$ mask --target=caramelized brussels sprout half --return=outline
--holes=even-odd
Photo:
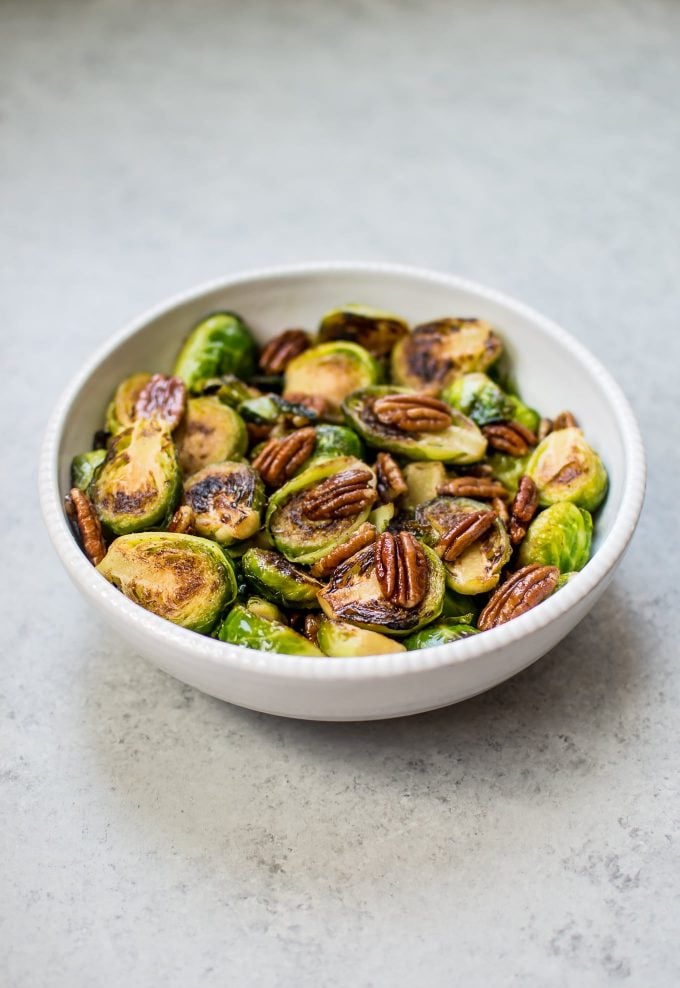
[[[198,397],[188,401],[184,420],[175,433],[179,462],[185,474],[194,474],[207,465],[244,456],[248,440],[245,424],[239,414],[227,405],[222,404],[217,397]]]
[[[452,590],[447,586],[445,593],[444,602],[442,610],[442,619],[454,619],[453,623],[474,625],[480,609],[471,596],[457,593]]]
[[[548,507],[537,515],[529,526],[525,537],[520,546],[518,560],[520,566],[536,563],[558,567],[563,574],[580,570],[587,563],[590,556],[593,524],[591,514],[570,502],[559,502]]]
[[[272,425],[287,417],[313,420],[317,417],[315,412],[308,407],[288,400],[276,394],[266,394],[250,398],[239,405],[239,413],[245,421],[260,425]]]
[[[493,422],[513,418],[513,403],[496,382],[482,372],[472,372],[456,378],[442,390],[441,398],[456,408],[480,426]]]
[[[108,407],[106,415],[106,430],[114,436],[132,425],[135,418],[135,408],[137,400],[142,390],[151,379],[151,374],[140,372],[125,379],[119,384],[113,398]]]
[[[328,424],[321,424],[316,426],[316,443],[312,459],[315,460],[334,458],[342,456],[350,456],[362,459],[365,454],[364,446],[361,440],[353,430],[344,426]]]
[[[381,504],[370,513],[369,518],[370,523],[374,525],[379,535],[389,527],[395,515],[395,508],[394,501],[386,504]]]
[[[258,617],[271,621],[276,621],[282,624],[286,624],[285,616],[273,602],[264,599],[260,597],[252,596],[247,599],[245,607],[248,611]]]
[[[503,566],[510,560],[511,547],[507,531],[498,517],[487,533],[471,545],[454,561],[445,563],[446,581],[449,588],[459,594],[474,595],[490,591],[497,586]],[[429,533],[428,540],[434,546],[465,514],[489,510],[489,505],[469,498],[441,496],[419,506],[415,511],[416,521]]]
[[[199,535],[214,539],[224,545],[250,538],[260,529],[261,515],[265,502],[264,486],[259,474],[246,463],[224,462],[209,465],[188,478],[184,485],[184,501],[194,511],[194,528]]]
[[[240,605],[235,605],[223,621],[216,636],[222,641],[267,652],[305,656],[323,656],[321,650],[305,637],[280,622],[267,619]]]
[[[446,481],[446,471],[444,465],[438,461],[417,461],[408,464],[403,471],[404,478],[408,489],[403,501],[404,509],[413,510],[420,504],[437,496],[438,487]]]
[[[247,384],[232,374],[226,374],[219,377],[215,377],[197,381],[193,389],[194,394],[201,396],[215,396],[224,404],[237,409],[241,403],[258,397],[259,393],[257,389]]]
[[[112,543],[104,559],[96,569],[127,597],[148,610],[180,626],[202,633],[209,633],[222,611],[236,596],[237,586],[233,567],[216,543],[195,536],[165,532],[145,532],[121,536]]]
[[[317,595],[323,588],[322,584],[300,568],[294,565],[278,552],[255,548],[249,548],[242,558],[243,573],[249,584],[265,598],[283,606],[298,609],[318,608]]]
[[[348,394],[358,389],[375,384],[380,380],[380,368],[376,361],[363,347],[351,342],[338,341],[320,344],[307,350],[296,357],[287,365],[285,373],[285,393],[316,396],[320,395],[338,406]]]
[[[203,380],[225,374],[230,374],[247,381],[256,370],[258,355],[258,348],[249,329],[239,316],[230,312],[220,312],[212,315],[197,324],[187,338],[178,356],[173,373],[184,380],[189,390],[193,391]]]
[[[544,506],[566,501],[592,512],[601,504],[606,495],[608,483],[607,473],[601,460],[585,439],[582,430],[575,426],[550,433],[534,450],[527,464],[526,472],[534,482],[539,492],[540,504]]]
[[[434,432],[407,432],[394,425],[380,421],[374,412],[373,407],[379,398],[389,395],[409,394],[404,389],[379,386],[359,390],[349,395],[343,403],[343,411],[348,421],[369,446],[395,453],[410,460],[432,460],[454,463],[472,463],[482,459],[486,450],[486,440],[477,426],[456,409],[451,408],[452,424],[444,430]]]
[[[467,318],[446,318],[416,327],[409,336],[404,336],[395,346],[392,352],[392,379],[393,383],[434,394],[444,388],[459,374],[486,370],[498,357],[502,350],[502,344],[491,325],[483,320]]]
[[[536,410],[526,405],[517,395],[509,394],[507,397],[511,407],[511,413],[509,418],[535,433],[537,432],[540,424],[540,415]]]
[[[181,475],[171,435],[166,425],[157,418],[134,421],[132,427],[121,432],[113,439],[102,464],[98,469],[90,487],[90,496],[97,514],[108,530],[118,535],[136,532],[162,525],[167,521],[177,504],[181,491]]]
[[[106,457],[107,453],[106,448],[101,448],[77,455],[72,459],[71,470],[71,487],[76,487],[83,491],[87,490],[97,469]]]
[[[359,344],[374,356],[379,358],[388,355],[395,343],[409,332],[408,324],[395,315],[365,306],[349,304],[341,308],[332,310],[324,315],[319,326],[319,338],[322,342],[336,340],[347,340]]]
[[[407,637],[403,642],[408,650],[416,650],[446,644],[480,633],[476,628],[470,625],[452,620],[443,620],[430,625],[423,629]]]
[[[320,623],[317,634],[317,638],[319,646],[325,655],[332,657],[355,657],[402,652],[406,651],[404,645],[377,632],[358,627],[348,622],[324,619]]]
[[[326,616],[332,620],[347,621],[369,630],[400,637],[418,630],[435,619],[440,615],[443,603],[445,583],[443,566],[437,555],[427,546],[423,546],[428,565],[427,588],[423,601],[415,607],[407,608],[385,598],[381,591],[375,568],[375,543],[361,550],[337,567],[330,579],[328,586],[319,596],[319,603]]]
[[[527,464],[530,454],[523,456],[514,456],[510,454],[495,452],[490,452],[487,457],[487,461],[493,473],[494,478],[501,482],[512,495],[516,494],[521,476],[527,472]]]

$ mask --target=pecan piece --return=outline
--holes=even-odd
[[[491,507],[501,521],[506,527],[509,523],[510,517],[506,503],[503,499],[495,497],[491,499]]]
[[[459,476],[448,480],[437,487],[437,493],[458,497],[469,497],[477,499],[485,499],[500,498],[504,500],[509,499],[509,494],[503,484],[496,480],[487,477],[465,476]]]
[[[194,530],[194,522],[195,518],[193,509],[188,505],[181,505],[174,513],[170,522],[167,527],[167,531],[179,534],[193,534]]]
[[[313,452],[316,440],[316,433],[313,427],[305,427],[279,439],[270,439],[251,464],[261,475],[266,484],[271,487],[276,487],[280,486],[292,477],[297,470],[310,456]]]
[[[556,416],[553,422],[552,431],[557,431],[568,428],[578,427],[578,422],[572,413],[568,410],[560,413]]]
[[[135,403],[135,418],[142,419],[154,417],[159,418],[165,422],[170,430],[175,429],[179,424],[185,412],[187,396],[186,386],[183,380],[178,377],[167,377],[161,374],[154,374],[140,392]]]
[[[312,565],[310,571],[313,576],[319,578],[324,578],[328,576],[343,562],[368,545],[372,544],[377,539],[377,530],[371,523],[365,522],[351,535],[347,541],[337,546],[326,555]]]
[[[96,566],[101,562],[106,554],[106,548],[103,538],[101,525],[92,503],[87,495],[75,486],[70,491],[65,504],[67,515],[77,528],[83,550],[91,563]]]
[[[434,549],[445,562],[452,562],[480,538],[495,524],[497,517],[495,511],[474,511],[460,517],[451,528],[444,534]]]
[[[356,516],[377,500],[377,492],[372,485],[373,473],[369,468],[353,467],[333,475],[309,491],[308,495],[304,498],[302,510],[304,515],[312,521],[322,521]]]
[[[539,497],[536,485],[529,476],[523,475],[520,480],[517,492],[510,509],[509,535],[513,546],[519,545],[524,538],[529,524],[533,518],[539,506]]]
[[[323,617],[317,613],[309,613],[305,615],[304,622],[304,634],[312,643],[318,646],[318,631]]]
[[[551,595],[556,588],[560,573],[559,568],[534,563],[517,570],[496,590],[479,616],[477,626],[481,631],[489,630],[525,613]]]
[[[249,445],[253,447],[268,439],[274,427],[271,423],[266,424],[254,423],[248,422],[246,426],[249,439]]]
[[[384,598],[403,608],[412,609],[418,606],[424,598],[427,590],[428,572],[427,560],[423,549],[411,533],[402,531],[397,534],[386,532],[379,536],[375,551],[375,564],[376,576]]]
[[[382,503],[391,503],[408,490],[407,485],[399,466],[389,453],[382,452],[377,455],[375,467],[378,494]]]
[[[384,424],[394,426],[406,432],[438,432],[446,429],[452,424],[452,415],[450,407],[444,402],[424,394],[393,394],[378,398],[373,405],[373,411],[377,419]]]
[[[516,421],[503,421],[482,426],[482,431],[487,439],[489,446],[501,452],[516,456],[521,456],[527,454],[531,446],[535,446],[537,442],[537,437],[532,431]]]
[[[289,329],[284,331],[271,340],[264,348],[259,358],[259,368],[264,374],[273,375],[282,374],[291,360],[310,347],[310,337],[303,329]]]

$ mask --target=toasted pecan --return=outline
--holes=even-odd
[[[268,441],[253,461],[252,465],[261,475],[266,484],[270,487],[279,487],[293,476],[298,469],[311,455],[314,449],[316,440],[316,433],[313,427],[304,427],[281,438],[273,438]]]
[[[308,333],[301,329],[289,329],[283,331],[267,343],[262,352],[259,359],[259,368],[264,374],[273,375],[282,374],[291,360],[310,347],[310,338]]]
[[[100,522],[93,505],[88,496],[78,488],[74,486],[70,491],[65,504],[66,510],[69,517],[78,529],[81,544],[85,554],[92,564],[96,566],[101,562],[106,554],[106,547],[104,541]]]
[[[377,486],[378,494],[382,503],[391,503],[407,491],[407,485],[401,470],[392,456],[385,452],[379,452],[376,458],[375,469],[377,480]]]
[[[575,417],[570,411],[566,410],[558,414],[553,421],[552,431],[559,431],[568,428],[578,427],[578,423]]]
[[[538,510],[539,502],[538,490],[533,480],[527,475],[523,475],[520,479],[517,492],[511,506],[510,513],[509,532],[510,540],[513,546],[519,545],[524,538],[529,524]]]
[[[304,618],[304,634],[312,643],[318,646],[318,632],[323,617],[318,613],[307,613]]]
[[[445,402],[424,394],[391,394],[378,398],[373,405],[373,411],[377,419],[386,425],[395,426],[404,432],[436,432],[445,430],[452,424],[452,410]]]
[[[453,562],[478,540],[483,537],[496,522],[497,517],[494,511],[480,511],[469,512],[458,518],[452,527],[442,536],[435,549],[438,555],[446,562]]]
[[[333,475],[310,490],[303,501],[302,509],[304,516],[313,521],[329,520],[356,516],[377,500],[377,492],[373,484],[373,472],[367,467],[359,466],[350,468]]]
[[[365,522],[343,543],[337,546],[311,566],[310,572],[314,577],[323,578],[328,576],[343,562],[368,545],[372,544],[377,539],[377,530],[371,523]]]
[[[498,481],[488,477],[460,476],[449,479],[437,487],[438,494],[460,497],[468,497],[476,499],[488,499],[497,498],[508,500],[510,495],[504,485]]]
[[[536,563],[523,567],[512,574],[496,590],[479,616],[477,626],[482,631],[489,630],[525,613],[551,595],[556,588],[560,573],[559,568],[552,566],[546,566]]]
[[[536,445],[537,437],[532,431],[517,421],[503,421],[489,424],[482,427],[482,431],[486,438],[490,447],[500,452],[516,456],[526,455],[531,447]]]
[[[411,533],[403,531],[396,534],[386,532],[379,536],[375,551],[375,562],[376,576],[383,596],[397,605],[407,609],[413,609],[421,603],[427,591],[428,577],[428,564],[423,548]]]

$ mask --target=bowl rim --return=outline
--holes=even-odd
[[[228,670],[250,671],[274,679],[346,681],[406,675],[479,660],[481,656],[498,651],[553,623],[592,593],[616,565],[627,548],[638,521],[644,497],[646,472],[645,455],[641,434],[629,402],[607,369],[588,349],[554,321],[512,297],[463,277],[395,263],[331,261],[293,264],[253,269],[214,279],[170,297],[135,317],[98,347],[64,389],[49,418],[42,445],[39,470],[39,494],[43,517],[52,543],[67,572],[79,588],[105,612],[113,625],[122,623],[188,657],[199,655],[205,663]],[[561,590],[538,607],[501,626],[456,642],[413,651],[351,658],[340,658],[285,655],[228,644],[173,625],[129,600],[99,574],[82,553],[65,518],[59,488],[59,449],[65,422],[76,396],[101,365],[120,345],[156,319],[211,292],[265,280],[334,274],[379,274],[420,280],[472,292],[532,322],[581,363],[586,363],[613,410],[623,437],[624,471],[622,500],[608,535],[587,564]]]

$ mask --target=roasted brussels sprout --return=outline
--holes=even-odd
[[[379,534],[385,531],[389,526],[395,515],[395,506],[393,502],[385,504],[381,504],[372,511],[369,516],[369,520]]]
[[[404,645],[377,632],[358,627],[353,624],[343,621],[323,619],[319,625],[317,633],[318,644],[325,655],[333,657],[357,657],[406,651]]]
[[[482,372],[473,372],[456,377],[440,394],[443,399],[480,426],[496,421],[513,418],[513,404],[496,382]]]
[[[436,393],[445,387],[459,374],[486,370],[498,357],[502,350],[502,343],[488,323],[480,319],[448,318],[415,327],[411,334],[402,338],[395,346],[392,352],[392,380],[396,384],[431,393]]]
[[[249,329],[239,316],[230,312],[220,312],[212,315],[197,324],[187,338],[177,359],[173,373],[184,380],[189,390],[193,391],[203,380],[225,374],[231,374],[247,381],[256,370],[258,355],[258,348]]]
[[[179,462],[185,474],[193,474],[207,465],[244,456],[248,440],[245,424],[239,414],[227,405],[222,404],[217,397],[200,397],[192,399],[188,402],[184,420],[175,433]]]
[[[148,610],[180,626],[203,633],[209,633],[222,611],[236,596],[237,586],[233,567],[216,543],[195,536],[165,532],[145,532],[121,536],[112,543],[105,557],[96,569],[127,597]]]
[[[408,650],[416,650],[450,643],[479,633],[478,629],[470,625],[452,620],[441,620],[413,634],[404,639],[404,644]]]
[[[151,378],[151,374],[140,372],[125,379],[119,384],[113,398],[108,407],[106,415],[106,429],[111,435],[115,435],[125,429],[129,428],[135,419],[135,406],[141,392]]]
[[[493,477],[502,483],[512,495],[516,494],[521,477],[526,473],[527,464],[529,456],[514,456],[510,454],[496,452],[492,452],[487,455],[486,460],[492,471]]]
[[[276,621],[282,624],[286,624],[285,616],[273,602],[264,599],[260,597],[252,596],[247,599],[245,606],[249,612],[263,619],[271,621]]]
[[[526,405],[517,395],[511,394],[506,395],[511,406],[510,420],[517,422],[535,434],[539,427],[541,418],[538,412],[534,409]]]
[[[455,463],[471,463],[481,460],[486,450],[486,440],[476,425],[454,408],[450,409],[451,424],[436,431],[407,431],[395,424],[389,424],[379,418],[375,409],[376,403],[387,396],[407,395],[411,392],[386,386],[377,386],[356,391],[348,396],[343,403],[343,410],[348,421],[364,439],[368,445],[397,454],[411,460],[432,460]],[[418,403],[419,395],[414,395],[414,402]]]
[[[408,489],[403,501],[403,505],[406,510],[414,510],[420,504],[437,496],[439,486],[446,481],[446,471],[444,465],[438,461],[416,461],[407,465],[404,469],[403,473]]]
[[[184,502],[194,511],[194,528],[199,535],[211,538],[224,545],[248,539],[258,531],[261,525],[261,515],[265,502],[264,486],[258,473],[246,463],[224,462],[207,466],[188,478],[184,485]]]
[[[221,624],[217,636],[222,641],[267,652],[305,656],[323,656],[321,650],[306,638],[289,627],[277,621],[269,620],[240,605],[235,605]]]
[[[550,505],[532,521],[520,546],[518,560],[521,567],[534,563],[557,566],[561,573],[573,572],[582,569],[590,557],[592,533],[592,519],[589,512],[567,501]]]
[[[250,398],[240,404],[238,408],[240,414],[245,421],[258,425],[273,425],[279,422],[296,419],[309,421],[317,418],[316,412],[301,404],[287,400],[279,395],[270,393]]]
[[[326,313],[322,319],[319,328],[319,337],[320,341],[349,340],[362,346],[377,358],[388,356],[395,343],[409,332],[408,324],[395,315],[365,306],[350,304]]]
[[[474,624],[480,608],[475,602],[474,598],[469,595],[460,594],[452,590],[447,586],[445,593],[443,606],[441,616],[442,619],[452,619],[454,624]]]
[[[339,405],[346,396],[357,389],[376,384],[380,379],[380,368],[376,361],[363,347],[351,342],[338,341],[320,344],[305,351],[289,363],[285,372],[285,393],[304,395],[322,396],[332,403]]]
[[[328,424],[321,424],[316,426],[316,443],[312,459],[315,460],[334,458],[342,456],[352,456],[362,460],[365,454],[364,444],[353,430],[344,426]]]
[[[77,455],[72,459],[71,470],[71,487],[76,487],[85,492],[90,484],[97,469],[105,459],[107,452],[105,448],[101,448]]]
[[[168,426],[156,419],[134,421],[132,427],[121,432],[113,439],[102,465],[98,468],[90,487],[90,495],[98,516],[109,531],[118,535],[136,532],[162,525],[168,521],[177,504],[181,491],[181,476],[173,442]]]
[[[265,598],[283,606],[298,609],[318,608],[317,594],[323,589],[323,585],[303,570],[293,564],[278,552],[255,548],[249,548],[242,558],[242,565],[244,576],[251,586]]]
[[[568,501],[589,511],[594,511],[602,502],[606,495],[608,483],[607,473],[601,460],[585,439],[581,428],[570,427],[549,434],[534,450],[527,464],[526,471],[538,488],[541,505],[545,506],[560,502]]]
[[[244,402],[258,397],[259,393],[257,389],[247,384],[232,374],[226,374],[219,377],[215,377],[197,381],[193,388],[194,394],[201,396],[215,396],[224,404],[236,409]]]

